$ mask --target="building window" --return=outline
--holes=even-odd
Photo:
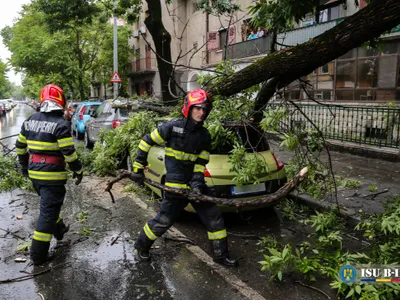
[[[362,57],[377,56],[379,53],[379,49],[375,48],[367,47],[359,47],[358,50],[358,57]]]
[[[379,58],[378,79],[378,87],[385,88],[394,88],[396,84],[397,59],[397,56],[383,56]]]
[[[337,62],[336,86],[336,88],[353,88],[355,87],[356,77],[356,62],[354,61],[345,61],[343,62]]]
[[[329,66],[330,65],[327,64],[323,65],[320,69],[320,74],[329,74]]]
[[[385,43],[383,46],[382,55],[385,55],[396,54],[398,50],[397,49],[399,44],[395,42],[391,42],[389,43]]]
[[[376,87],[377,85],[377,69],[378,59],[376,58],[370,58],[372,59],[359,60],[358,63],[358,73],[357,88],[367,88]]]

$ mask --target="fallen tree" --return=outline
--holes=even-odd
[[[287,195],[302,181],[306,178],[308,172],[308,168],[303,168],[300,172],[276,192],[267,195],[263,197],[251,200],[243,200],[228,198],[223,198],[213,197],[202,194],[200,195],[191,193],[190,190],[173,188],[161,184],[153,181],[147,178],[145,178],[144,182],[161,190],[189,198],[189,200],[197,202],[201,201],[238,207],[249,206],[256,206],[276,201],[283,198]],[[115,183],[125,178],[128,178],[134,181],[135,175],[133,172],[125,170],[120,170],[120,175],[108,183],[104,190],[110,194],[113,204],[115,200],[111,190]]]

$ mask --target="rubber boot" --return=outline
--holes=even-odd
[[[135,257],[138,261],[147,262],[151,260],[150,252],[149,251],[154,241],[149,239],[146,235],[142,230],[139,235],[135,243],[134,248],[135,248],[134,253]]]
[[[30,252],[30,257],[32,261],[33,265],[37,266],[42,264],[49,260],[49,258],[48,251],[50,246],[50,242],[43,242],[32,239],[31,251]]]
[[[225,239],[214,240],[210,241],[213,254],[213,261],[227,267],[237,267],[238,265],[238,261],[229,257],[228,244],[227,238],[223,238]]]
[[[67,227],[64,223],[62,219],[61,221],[56,224],[56,229],[55,227],[54,235],[53,236],[59,241],[61,241],[66,233],[69,231],[70,227],[69,224]]]

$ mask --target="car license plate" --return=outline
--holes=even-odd
[[[255,184],[240,186],[232,186],[232,195],[236,196],[241,195],[251,194],[265,192],[266,190],[266,188],[265,183],[258,183],[260,184]]]

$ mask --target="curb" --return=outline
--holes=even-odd
[[[319,209],[325,211],[331,211],[336,209],[336,205],[317,200],[306,194],[300,194],[297,192],[289,193],[288,198],[289,198],[310,208],[315,209]],[[345,209],[342,208],[340,211],[340,215],[344,218],[348,226],[354,227],[362,220],[357,216],[357,212],[355,210],[347,208]]]

